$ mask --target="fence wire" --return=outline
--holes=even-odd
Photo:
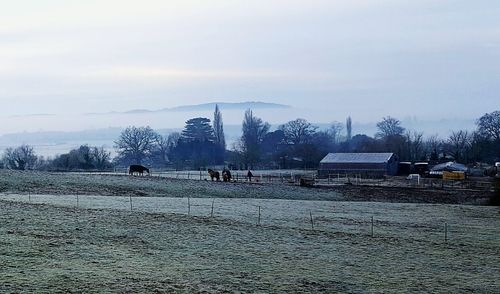
[[[224,220],[238,221],[250,225],[259,225],[292,229],[311,230],[334,233],[357,234],[372,236],[438,242],[459,242],[472,245],[476,242],[500,248],[500,215],[497,207],[486,207],[455,205],[444,205],[396,203],[350,202],[270,199],[226,198],[197,198],[106,196],[70,195],[0,194],[0,200],[39,204],[46,204],[64,207],[76,207],[84,209],[105,209],[128,210],[152,213],[180,214]]]

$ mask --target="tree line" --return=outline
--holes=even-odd
[[[398,119],[388,116],[377,122],[377,133],[373,137],[362,134],[353,135],[351,116],[347,118],[345,123],[335,122],[323,130],[304,119],[299,118],[285,123],[272,130],[271,125],[255,115],[250,108],[244,114],[241,137],[228,148],[226,144],[222,114],[217,104],[212,118],[198,117],[187,120],[182,131],[163,135],[148,127],[126,127],[115,142],[116,157],[112,158],[110,153],[102,147],[84,145],[51,159],[44,159],[36,155],[32,147],[28,145],[5,149],[2,161],[4,166],[11,169],[80,170],[103,170],[133,164],[141,164],[154,167],[168,167],[178,169],[204,169],[210,166],[225,166],[234,169],[277,168],[317,168],[320,160],[329,152],[392,152],[397,154],[401,161],[428,161],[432,162],[455,161],[467,164],[480,163],[492,163],[500,160],[500,111],[489,112],[476,120],[476,127],[475,131],[459,130],[454,131],[446,138],[440,138],[436,135],[424,136],[423,132],[406,129]]]

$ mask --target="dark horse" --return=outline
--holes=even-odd
[[[141,165],[130,165],[129,168],[129,172],[128,170],[129,175],[134,175],[134,173],[137,173],[142,176],[144,173],[145,170],[148,174],[149,176],[150,172],[149,169]]]
[[[220,181],[220,173],[217,171],[211,170],[213,169],[209,169],[207,170],[210,177],[212,181],[213,181],[215,177],[216,181]]]
[[[231,173],[228,169],[224,169],[222,172],[222,177],[224,182],[230,182],[232,177],[231,174]]]

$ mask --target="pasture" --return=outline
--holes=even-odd
[[[496,207],[463,205],[356,201],[336,191],[327,189],[309,189],[283,185],[235,184],[182,180],[113,176],[2,172],[0,176],[0,267],[0,292],[82,292],[158,292],[162,293],[293,292],[361,292],[384,293],[419,292],[463,292],[492,293],[500,289],[500,209]],[[261,223],[257,226],[259,206],[261,210]],[[314,228],[309,222],[313,216]]]

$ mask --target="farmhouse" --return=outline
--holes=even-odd
[[[336,174],[360,174],[373,176],[392,175],[396,175],[398,170],[398,157],[393,153],[329,153],[326,157],[321,160],[319,170],[318,172],[320,176],[324,176]]]

